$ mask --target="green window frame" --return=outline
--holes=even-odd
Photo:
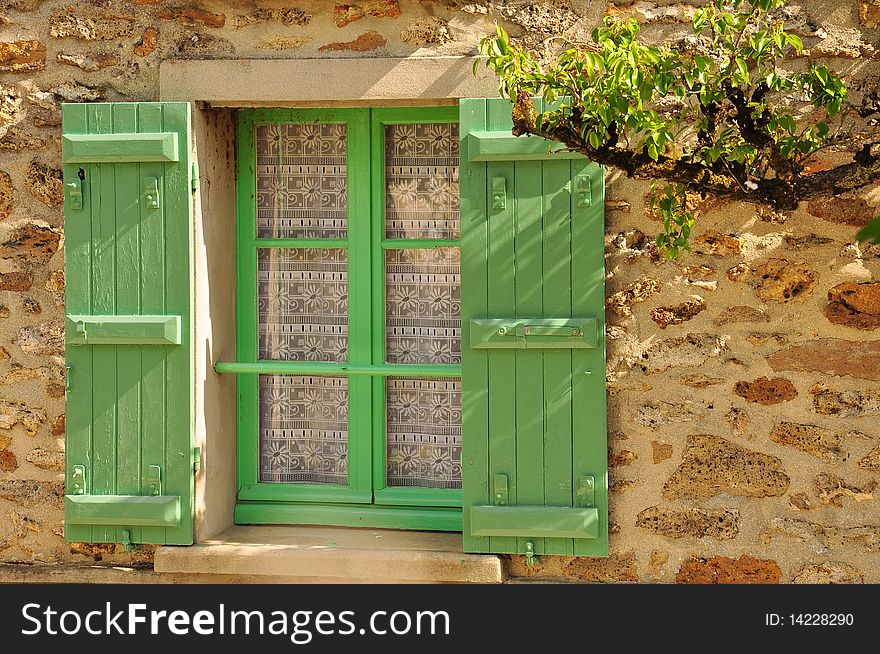
[[[461,377],[461,364],[390,364],[385,359],[385,253],[391,250],[459,246],[460,239],[385,239],[384,128],[388,124],[458,123],[458,106],[361,109],[263,109],[239,111],[237,126],[237,362],[217,363],[216,371],[237,373],[238,449],[236,522],[347,525],[461,531],[462,490],[386,486],[386,377]],[[255,125],[290,123],[342,123],[346,124],[347,239],[286,238],[257,238]],[[265,248],[317,248],[346,249],[348,264],[348,360],[343,363],[260,360],[258,355],[257,270],[258,250]],[[348,378],[348,485],[342,486],[306,483],[268,483],[259,481],[259,374],[330,375]]]

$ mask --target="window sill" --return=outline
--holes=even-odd
[[[188,547],[161,546],[155,552],[154,571],[163,574],[186,574],[258,577],[267,583],[503,583],[505,574],[499,556],[463,553],[460,534],[450,533],[307,526],[235,526],[215,537]]]

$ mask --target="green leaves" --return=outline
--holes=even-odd
[[[786,32],[779,11],[785,0],[713,0],[695,10],[691,27],[698,38],[697,47],[684,50],[641,42],[638,22],[608,18],[592,31],[592,44],[567,47],[548,63],[547,53],[533,54],[518,45],[500,26],[479,43],[487,65],[499,75],[499,93],[515,101],[519,92],[542,97],[549,109],[538,116],[533,129],[523,129],[558,141],[587,155],[623,161],[625,154],[663,178],[676,162],[699,167],[718,184],[723,183],[733,191],[767,178],[794,179],[806,157],[833,142],[831,120],[841,112],[847,96],[844,82],[826,67],[811,65],[806,72],[791,71],[787,58],[804,50],[799,36]],[[664,218],[664,231],[657,239],[662,251],[674,257],[685,250],[693,217],[684,203],[685,191],[679,184],[664,189],[657,208]],[[808,120],[800,110],[814,108]]]
[[[856,240],[860,242],[880,243],[880,215],[871,221],[856,234]]]

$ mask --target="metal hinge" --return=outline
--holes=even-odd
[[[148,491],[148,495],[153,496],[158,496],[162,495],[162,471],[160,466],[156,465],[150,465],[148,468],[147,481]]]
[[[198,472],[201,468],[201,447],[193,447],[193,471]]]
[[[192,178],[191,182],[192,190],[195,191],[199,189],[199,170],[197,161],[194,160],[192,163]]]
[[[493,483],[494,491],[493,503],[498,506],[504,506],[509,504],[509,488],[507,475],[499,474],[493,476]]]

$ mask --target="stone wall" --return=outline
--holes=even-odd
[[[850,197],[824,198],[786,217],[740,205],[703,206],[692,254],[675,263],[660,261],[651,240],[658,228],[644,205],[645,186],[611,172],[607,193],[608,389],[611,489],[611,556],[606,559],[543,557],[536,567],[511,557],[514,575],[608,582],[880,582],[880,511],[874,495],[880,474],[880,348],[876,340],[880,312],[880,248],[856,246],[852,234],[879,210],[880,185]],[[694,3],[637,0],[631,3],[560,0],[550,1],[382,0],[238,2],[0,0],[0,562],[150,561],[150,549],[124,555],[119,547],[64,544],[62,519],[64,411],[63,310],[63,232],[59,102],[158,99],[158,65],[163,59],[338,57],[472,54],[477,39],[499,21],[524,42],[537,46],[558,35],[582,41],[604,13],[635,16],[653,38],[676,40],[685,30]],[[845,71],[855,101],[878,87],[879,0],[802,0],[789,7],[789,25],[806,40],[806,56]]]

